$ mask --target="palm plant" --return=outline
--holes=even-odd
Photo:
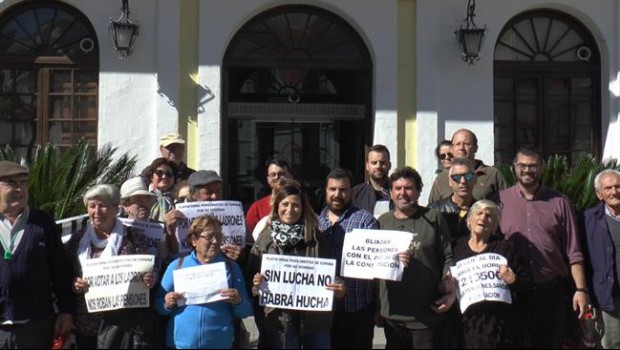
[[[81,139],[74,145],[60,153],[58,145],[48,144],[38,147],[30,164],[25,164],[25,160],[8,146],[0,149],[0,159],[9,160],[20,163],[28,167],[30,172],[28,181],[29,195],[29,204],[48,212],[57,220],[85,213],[82,197],[88,188],[98,183],[107,183],[119,186],[129,177],[136,163],[135,157],[129,157],[126,153],[114,160],[116,149],[107,144],[97,150],[85,140]]]
[[[620,170],[620,167],[616,159],[609,160],[603,163],[599,163],[592,155],[585,153],[580,153],[571,165],[566,156],[560,155],[553,155],[549,157],[543,170],[542,181],[545,186],[552,188],[566,195],[570,199],[578,213],[596,204],[598,200],[593,185],[593,181],[596,175],[601,171],[605,169],[613,169]],[[512,186],[516,183],[516,179],[512,165],[504,164],[499,164],[495,166],[503,175],[508,186]]]

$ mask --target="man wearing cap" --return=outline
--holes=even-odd
[[[66,264],[60,229],[46,212],[28,207],[27,170],[16,163],[0,160],[0,241],[2,249],[0,260],[0,348],[51,348],[53,335],[65,335],[73,328],[73,319],[72,315],[75,311],[75,299],[71,290],[72,280],[70,273],[71,268]],[[58,312],[55,316],[54,301]]]
[[[160,152],[163,158],[167,158],[175,162],[178,166],[178,172],[176,177],[177,181],[187,180],[191,174],[195,172],[195,170],[188,167],[183,161],[185,152],[185,141],[179,133],[167,133],[160,138]]]
[[[123,207],[124,211],[130,219],[149,221],[150,212],[151,208],[158,197],[155,193],[148,191],[141,177],[135,177],[127,180],[122,184],[120,189],[121,199],[121,204]]]

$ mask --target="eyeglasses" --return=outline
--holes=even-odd
[[[519,163],[515,163],[516,168],[522,171],[529,169],[533,171],[537,171],[539,167],[539,164],[529,164]]]
[[[460,183],[463,176],[468,183],[474,179],[474,173],[470,172],[469,173],[461,174],[454,174],[449,176],[455,181],[455,182]]]
[[[0,183],[7,187],[14,189],[27,187],[27,180],[0,180]]]
[[[159,177],[163,177],[164,175],[167,177],[173,177],[174,174],[169,170],[162,170],[158,169],[154,171],[154,174],[158,176]]]
[[[288,174],[287,172],[280,172],[276,173],[270,173],[267,175],[270,179],[285,178],[289,175]]]
[[[207,236],[199,235],[198,238],[200,238],[204,239],[209,242],[214,243],[216,243],[220,241],[220,237],[216,236]]]
[[[442,153],[444,154],[440,154],[439,157],[440,160],[444,160],[448,159],[449,160],[453,158],[453,157],[452,153]]]

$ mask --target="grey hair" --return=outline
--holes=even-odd
[[[496,226],[495,231],[499,225],[499,222],[501,218],[501,213],[498,205],[494,202],[486,199],[481,199],[483,200],[479,200],[472,205],[468,213],[466,222],[469,224],[471,217],[475,212],[483,210],[488,209],[490,210],[490,214],[494,221]]]
[[[89,188],[84,195],[83,198],[84,205],[87,206],[88,204],[87,202],[95,198],[98,198],[109,204],[116,206],[120,205],[120,194],[119,190],[116,186],[108,184],[98,184],[100,185],[95,185]]]
[[[451,163],[451,167],[455,165],[466,166],[470,169],[470,171],[475,173],[475,171],[474,162],[469,159],[470,158],[464,157],[461,157],[457,158],[453,158]]]
[[[620,177],[620,171],[618,171],[614,169],[606,169],[598,173],[594,179],[593,184],[594,182],[594,188],[597,192],[601,190],[601,186],[599,181],[600,179],[603,175],[612,173],[615,174]]]

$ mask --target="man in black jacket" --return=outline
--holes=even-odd
[[[377,218],[384,213],[390,211],[391,205],[388,184],[388,176],[391,168],[390,153],[386,146],[378,144],[369,148],[366,157],[366,168],[368,179],[366,182],[359,184],[353,188],[353,196],[352,205],[357,208],[364,209],[371,213]]]
[[[75,297],[71,290],[71,269],[64,258],[60,229],[49,215],[37,209],[28,207],[28,193],[27,184],[28,170],[13,162],[0,161],[0,241],[2,248],[2,258],[0,258],[0,347],[13,349],[32,348],[51,348],[53,335],[66,335],[73,327],[73,319],[72,315],[75,311]],[[59,311],[56,315],[55,308]]]

